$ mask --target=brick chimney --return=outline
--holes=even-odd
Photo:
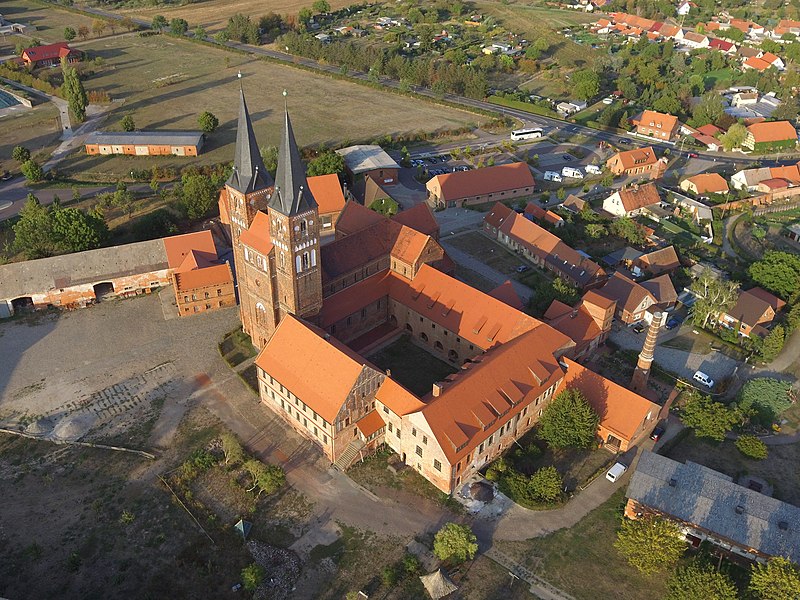
[[[659,331],[662,319],[662,314],[659,310],[653,313],[653,317],[648,329],[643,348],[639,355],[638,361],[631,382],[631,389],[635,392],[641,395],[645,395],[651,366],[654,356],[654,352]]]

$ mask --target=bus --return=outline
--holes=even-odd
[[[515,141],[538,138],[543,137],[543,130],[540,128],[531,128],[527,129],[512,130],[511,134],[511,140]]]

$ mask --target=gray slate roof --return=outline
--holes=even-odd
[[[401,167],[378,145],[355,145],[335,151],[339,154],[344,157],[348,169],[355,175],[377,169],[397,169]]]
[[[23,262],[0,265],[0,298],[10,300],[20,297],[43,293],[49,290],[65,288],[81,284],[102,282],[116,277],[159,270],[168,268],[167,256],[163,241],[158,239],[119,246],[93,250]]]
[[[787,557],[795,562],[800,562],[800,508],[767,496],[734,483],[731,477],[692,462],[681,463],[645,450],[630,481],[626,496],[641,504],[711,532],[746,547],[756,549],[767,555]],[[674,479],[674,486],[669,485]]]
[[[243,90],[240,89],[240,106],[237,129],[234,163],[231,175],[226,184],[244,194],[272,187],[272,179],[263,162],[253,129]]]
[[[96,132],[91,133],[86,140],[85,144],[112,145],[158,145],[191,146],[202,147],[203,133],[198,131],[144,131],[122,132]]]
[[[274,191],[271,196],[268,207],[288,216],[296,215],[315,208],[317,204],[307,182],[305,170],[294,135],[288,109],[285,113],[284,128],[281,144],[279,149]]]

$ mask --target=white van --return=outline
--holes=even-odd
[[[606,478],[613,483],[617,481],[627,470],[627,466],[620,462],[617,462],[606,474]]]
[[[543,177],[545,181],[549,181],[562,182],[562,178],[560,173],[552,171],[546,171]]]
[[[713,387],[715,382],[708,375],[701,371],[696,371],[693,376],[693,380],[698,383],[709,388]]]
[[[585,169],[587,173],[594,174],[600,174],[602,173],[602,169],[600,167],[596,165],[590,164],[591,165],[586,165]]]
[[[580,169],[572,167],[562,167],[562,177],[582,179],[584,177],[583,173]]]

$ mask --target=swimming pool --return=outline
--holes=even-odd
[[[21,104],[15,97],[1,89],[0,90],[0,109]]]

